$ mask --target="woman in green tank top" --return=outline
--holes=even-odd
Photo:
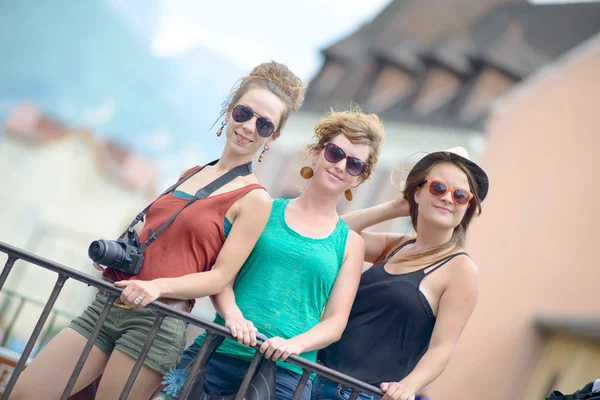
[[[215,321],[228,327],[238,342],[226,339],[209,361],[206,371],[206,380],[211,391],[219,396],[237,392],[255,350],[247,346],[256,344],[256,331],[260,332],[269,338],[260,348],[267,358],[277,361],[277,400],[291,399],[301,376],[301,368],[284,362],[293,353],[314,362],[318,350],[338,340],[344,330],[359,281],[364,259],[364,242],[337,214],[336,205],[343,193],[351,201],[351,189],[368,179],[375,168],[384,136],[383,126],[376,115],[355,109],[344,112],[330,112],[315,128],[314,142],[308,146],[312,167],[304,167],[300,173],[309,183],[300,196],[294,199],[275,199],[268,223],[235,281],[221,293],[212,298],[218,312]],[[204,339],[202,334],[184,354],[179,368],[184,368],[196,355]],[[302,399],[310,398],[310,381],[303,392]]]

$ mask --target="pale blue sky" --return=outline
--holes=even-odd
[[[159,29],[153,43],[154,54],[164,56],[179,55],[196,46],[203,46],[219,53],[244,70],[248,70],[262,61],[273,59],[287,64],[304,79],[308,80],[318,71],[321,61],[319,50],[358,28],[363,23],[368,22],[392,0],[304,0],[300,1],[280,0],[255,0],[251,1],[233,0],[212,1],[202,0],[164,0]],[[533,3],[565,3],[571,0],[529,0]]]
[[[165,2],[157,35],[153,44],[155,54],[164,56],[180,54],[197,45],[208,48],[221,54],[246,71],[262,61],[273,59],[287,64],[304,79],[309,79],[318,69],[320,65],[319,50],[356,29],[361,24],[371,19],[391,1],[389,0],[305,0],[292,2],[287,0],[220,1],[176,0]]]

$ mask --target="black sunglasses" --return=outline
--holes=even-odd
[[[256,125],[257,133],[262,137],[267,138],[272,135],[275,130],[275,126],[272,121],[266,118],[260,116],[253,111],[250,107],[243,105],[239,104],[234,107],[232,111],[232,117],[236,122],[240,123],[247,122],[255,116],[257,117],[256,121]]]
[[[332,163],[336,164],[342,160],[346,158],[346,169],[349,174],[353,176],[359,176],[367,170],[367,164],[358,158],[352,157],[347,156],[343,149],[336,145],[332,143],[326,143],[322,146],[325,148],[324,152],[324,156],[326,160]]]

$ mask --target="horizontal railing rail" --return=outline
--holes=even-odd
[[[7,400],[16,383],[52,309],[67,279],[73,279],[105,291],[108,295],[108,299],[88,340],[65,388],[62,395],[61,400],[67,400],[113,303],[120,295],[122,290],[103,280],[95,278],[79,271],[5,243],[0,241],[0,252],[7,254],[8,258],[0,275],[0,292],[17,259],[22,260],[57,273],[58,278],[6,387],[0,400]],[[142,366],[144,360],[151,346],[163,320],[166,316],[178,318],[188,323],[205,329],[208,335],[220,335],[233,340],[229,331],[223,326],[175,309],[159,302],[155,302],[146,306],[157,311],[157,317],[153,327],[138,357],[119,398],[126,399]],[[298,356],[292,355],[286,360],[302,368],[303,373],[292,400],[298,400],[311,374],[315,373],[322,377],[352,389],[350,400],[355,400],[361,392],[379,397],[384,394],[378,388],[334,370],[310,361]],[[199,365],[193,365],[180,394],[181,398],[186,398],[190,390]],[[252,363],[247,373],[247,377],[252,375],[257,366]],[[241,399],[245,390],[241,387],[235,400]],[[259,340],[258,344],[253,348],[258,349],[263,342]],[[207,339],[205,343],[211,342]]]
[[[12,301],[17,301],[16,309],[9,319],[7,315],[7,322],[5,326],[0,329],[2,333],[2,339],[0,342],[0,347],[8,348],[13,330],[24,307],[28,305],[32,305],[38,307],[43,308],[46,303],[30,296],[26,295],[4,288],[1,293],[5,297],[0,304],[0,310],[8,310],[11,306]],[[48,327],[42,337],[38,347],[41,348],[50,340],[56,326],[58,318],[62,317],[69,319],[73,319],[77,316],[67,311],[58,309],[51,309]]]

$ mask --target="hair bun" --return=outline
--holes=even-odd
[[[279,95],[283,94],[289,101],[288,105],[292,112],[296,112],[302,105],[305,97],[306,89],[306,85],[303,84],[302,80],[293,73],[289,69],[286,65],[273,61],[259,64],[254,68],[247,77],[242,78],[242,85],[252,83],[258,81],[264,81],[270,83],[269,88],[277,87],[280,91]]]

